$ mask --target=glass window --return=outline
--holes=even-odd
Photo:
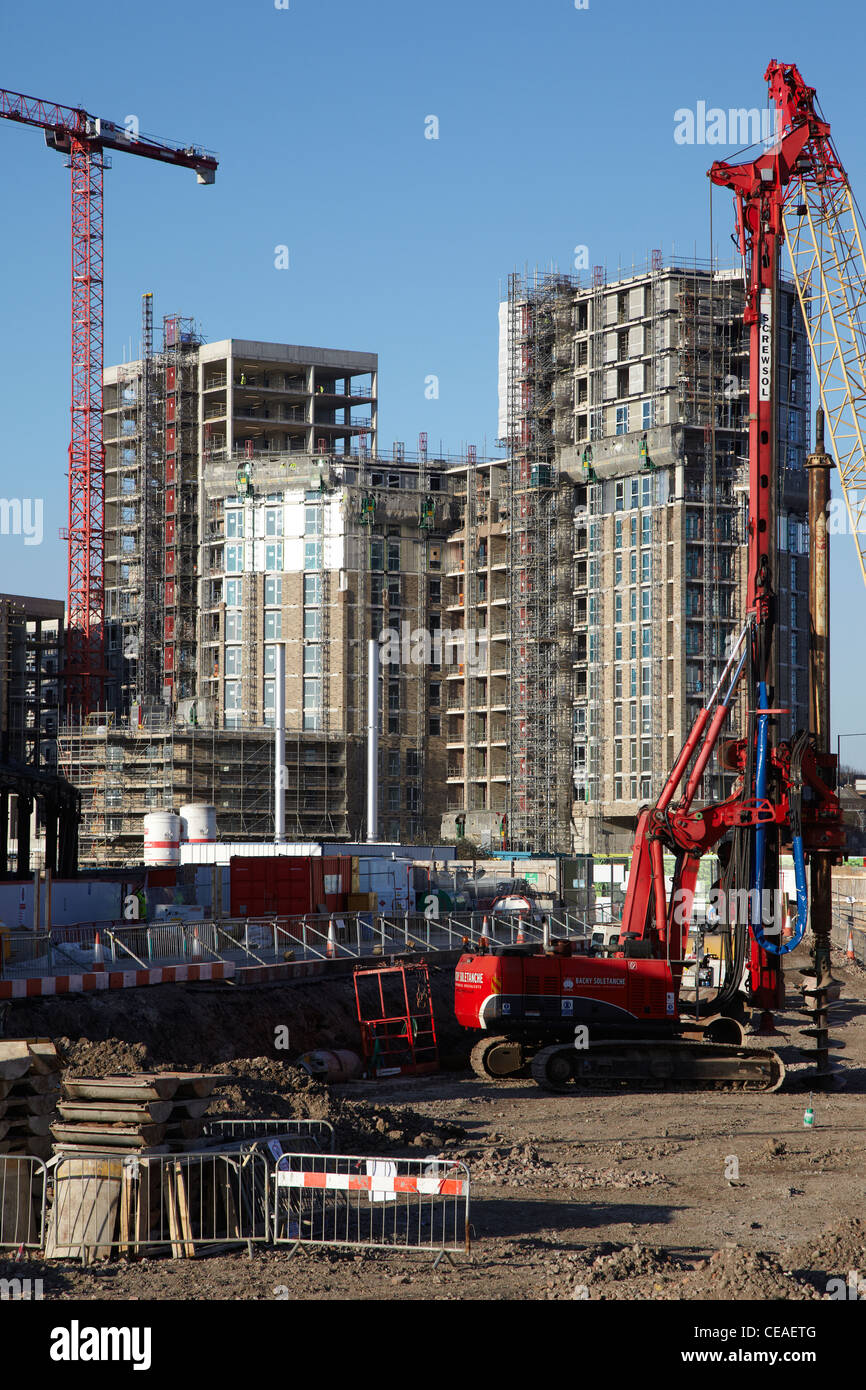
[[[263,703],[264,709],[273,711],[275,708],[275,680],[265,680],[263,684]]]
[[[241,682],[237,680],[227,680],[225,683],[225,708],[227,712],[236,712],[241,710]]]
[[[651,682],[652,674],[650,665],[644,665],[641,674],[641,692],[643,696],[647,696],[651,695]]]
[[[616,435],[622,435],[628,433],[628,409],[626,405],[616,407]]]
[[[225,517],[225,534],[227,538],[239,537],[243,537],[244,533],[244,514],[242,508],[232,508],[226,510]]]
[[[226,544],[225,549],[225,569],[227,573],[232,573],[243,572],[244,566],[244,547],[241,542],[240,544]]]
[[[647,508],[651,506],[652,502],[652,480],[650,476],[646,476],[641,479],[642,507]]]
[[[637,734],[637,706],[635,702],[630,703],[629,728],[629,733],[633,736]]]
[[[624,481],[617,481],[615,485],[615,511],[621,511],[624,509]]]
[[[271,606],[280,605],[282,602],[282,576],[267,576],[264,582],[264,590],[265,606]]]
[[[616,737],[620,737],[623,731],[622,704],[616,703],[614,711],[614,733]]]
[[[320,645],[306,645],[303,650],[303,658],[304,674],[316,676],[321,675],[322,667],[322,649]]]
[[[646,582],[650,580],[651,576],[651,553],[648,549],[641,552],[641,581]]]
[[[321,640],[322,623],[322,617],[321,610],[317,609],[304,609],[304,638],[309,641],[317,641]]]
[[[642,734],[650,734],[652,730],[651,702],[644,700],[641,704],[641,730]]]
[[[652,657],[652,629],[649,625],[642,628],[641,639],[641,648],[642,656],[645,660]]]
[[[401,603],[401,580],[399,575],[388,575],[388,602],[391,607],[399,607]]]
[[[265,514],[265,535],[269,537],[272,536],[282,536],[283,532],[283,514],[281,509],[271,508],[267,508]]]
[[[615,555],[615,584],[618,585],[622,582],[622,555]]]
[[[282,615],[279,610],[273,611],[270,610],[265,612],[264,627],[264,635],[266,640],[279,640],[282,636],[282,625],[281,623]]]
[[[614,694],[615,698],[621,698],[622,694],[622,668],[618,666],[615,670],[614,683]]]
[[[264,675],[272,675],[276,672],[277,656],[277,647],[272,645],[266,645],[264,649]]]
[[[630,670],[630,694],[633,698],[637,693],[637,669],[633,665]]]
[[[305,505],[304,522],[304,531],[306,536],[318,536],[322,534],[323,524],[323,512],[321,507],[314,505]]]
[[[304,606],[320,606],[322,599],[322,585],[321,576],[317,575],[305,575],[303,583],[304,601]]]
[[[651,740],[641,740],[641,772],[652,772],[652,744]]]
[[[304,678],[303,683],[303,724],[305,729],[317,730],[321,723],[321,680],[317,678]]]
[[[641,590],[641,619],[645,622],[649,621],[651,617],[651,591],[648,587]]]
[[[242,580],[238,579],[226,579],[225,584],[225,600],[227,607],[241,606],[242,601]]]
[[[634,509],[638,506],[639,490],[639,480],[633,477],[630,481],[630,510]]]
[[[630,556],[629,571],[629,575],[630,583],[635,584],[637,581],[637,554],[633,551]]]
[[[238,646],[227,646],[225,649],[225,674],[228,676],[236,676],[242,674],[242,647]]]
[[[637,631],[636,627],[632,627],[630,631],[630,635],[629,652],[630,660],[634,661],[637,655]]]
[[[618,661],[622,659],[622,631],[616,630],[614,636],[614,659]]]
[[[637,618],[637,589],[631,589],[629,595],[629,619],[633,624]]]
[[[388,750],[388,776],[393,779],[399,779],[401,774],[400,763],[400,750]]]
[[[227,611],[225,617],[225,637],[227,641],[241,641],[243,636],[242,629],[242,613],[233,611]]]
[[[647,400],[642,402],[642,428],[647,431],[652,425],[652,406],[651,401]]]
[[[441,687],[439,682],[431,682],[429,689],[429,702],[431,706],[439,706],[441,702]]]
[[[283,569],[283,546],[282,542],[272,542],[265,545],[265,569],[271,571]]]
[[[614,543],[616,548],[618,549],[622,547],[623,537],[623,532],[622,519],[618,517],[615,522],[615,539]]]
[[[614,620],[617,625],[622,623],[622,594],[616,594],[614,601]]]
[[[370,545],[370,568],[373,570],[384,570],[384,540],[381,538],[371,538]]]
[[[320,542],[316,541],[305,540],[304,545],[304,570],[318,570],[322,568],[322,547]]]
[[[400,540],[389,540],[387,547],[387,567],[389,571],[399,571],[401,566],[400,559]]]
[[[641,519],[641,544],[644,546],[651,544],[652,538],[652,518],[651,514],[644,514]]]
[[[633,515],[630,518],[630,543],[633,548],[637,543],[637,517]]]

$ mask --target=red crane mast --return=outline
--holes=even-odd
[[[144,136],[79,109],[0,89],[0,118],[43,129],[47,146],[67,156],[71,175],[71,308],[72,330],[71,381],[71,430],[69,451],[67,628],[65,678],[67,708],[82,715],[99,707],[104,697],[104,520],[103,367],[103,173],[108,164],[104,152],[114,150],[195,170],[200,184],[213,184],[218,161],[213,153],[196,146],[184,146]]]

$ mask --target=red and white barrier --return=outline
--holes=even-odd
[[[195,965],[164,966],[148,970],[126,971],[111,971],[106,969],[75,975],[56,975],[0,980],[0,999],[35,997],[200,980],[226,979],[234,976],[236,968],[234,962],[214,962]]]

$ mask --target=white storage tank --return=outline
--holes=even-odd
[[[154,812],[144,816],[144,851],[143,862],[146,867],[174,867],[180,864],[180,843],[181,823],[180,818],[175,812]]]
[[[186,804],[180,808],[181,836],[182,841],[192,844],[207,844],[216,842],[216,809],[214,805],[202,803]]]

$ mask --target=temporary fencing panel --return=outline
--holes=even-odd
[[[43,1244],[47,1170],[45,1164],[35,1156],[1,1155],[0,1160],[0,1248],[13,1247],[41,1248]]]
[[[464,1164],[436,1158],[418,1159],[303,1154],[282,1156],[275,1166],[272,1232],[273,1243],[300,1246],[330,1246],[373,1249],[426,1251],[437,1257],[469,1252],[469,1171]]]
[[[174,1257],[193,1256],[199,1245],[246,1245],[267,1240],[269,1232],[268,1165],[263,1155],[253,1148],[249,1151],[154,1155],[60,1155],[50,1162],[54,1172],[54,1202],[49,1215],[45,1253],[47,1258],[103,1258],[169,1246]]]
[[[334,1126],[329,1121],[306,1119],[222,1119],[214,1118],[205,1122],[202,1133],[205,1138],[219,1142],[221,1146],[237,1142],[249,1145],[267,1140],[285,1141],[284,1149],[301,1145],[300,1151],[307,1152],[312,1149],[319,1151],[333,1153],[336,1147]]]

